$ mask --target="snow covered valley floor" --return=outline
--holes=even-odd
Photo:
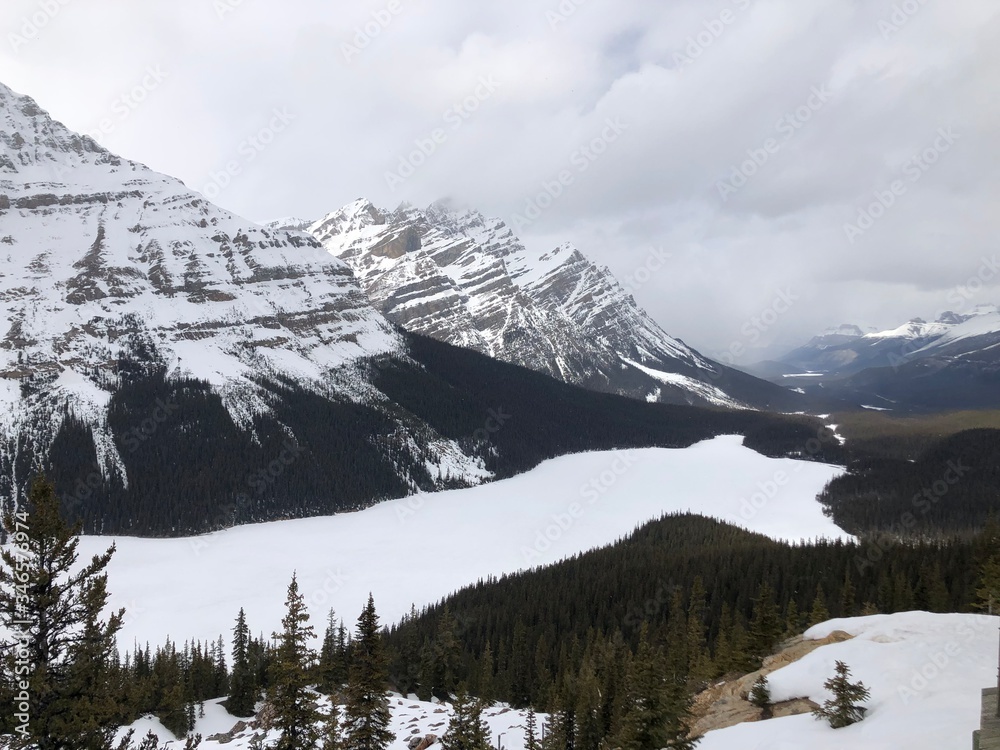
[[[698,747],[702,750],[883,750],[898,748],[913,750],[968,750],[973,730],[979,727],[980,689],[995,683],[999,617],[909,612],[828,621],[807,631],[806,638],[819,640],[838,630],[854,636],[850,640],[821,646],[803,658],[768,675],[773,701],[808,697],[820,704],[828,696],[821,685],[833,673],[836,660],[843,660],[852,668],[852,679],[861,680],[871,691],[868,716],[860,723],[837,731],[807,714],[746,723],[706,733]],[[397,736],[389,750],[406,750],[406,740],[414,735],[441,734],[447,729],[450,706],[393,696],[391,703],[393,715],[392,728]],[[524,714],[498,704],[485,713],[495,742],[500,742],[505,750],[524,750]],[[237,721],[215,701],[208,703],[196,729],[206,737],[230,731]],[[249,728],[229,743],[205,742],[203,748],[225,747],[240,750],[247,748],[254,731]],[[137,737],[152,729],[164,740],[171,736],[155,719],[147,718],[135,723]]]
[[[295,571],[315,622],[322,623],[331,607],[348,623],[353,623],[371,591],[383,623],[395,622],[415,604],[418,609],[482,578],[550,563],[610,543],[664,513],[690,511],[733,523],[781,540],[848,537],[825,516],[815,496],[842,468],[788,459],[770,459],[741,446],[742,438],[727,435],[680,450],[652,449],[575,454],[550,460],[524,475],[474,488],[422,495],[386,502],[357,513],[246,526],[194,538],[166,539],[83,537],[80,550],[84,560],[115,542],[118,547],[108,570],[112,607],[126,607],[126,623],[120,635],[121,646],[129,650],[134,642],[162,644],[168,636],[179,642],[192,638],[208,641],[230,631],[239,608],[245,608],[251,631],[269,633],[279,627],[287,584]]]

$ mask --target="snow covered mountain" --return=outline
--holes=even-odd
[[[528,251],[503,221],[439,202],[422,211],[407,205],[388,212],[361,198],[311,225],[308,231],[334,255],[349,264],[379,310],[406,329],[539,371],[561,380],[597,390],[620,393],[652,401],[738,407],[767,407],[794,399],[794,395],[713,363],[662,329],[605,268],[597,267],[569,243],[543,253]]]
[[[855,327],[819,336],[776,361],[755,366],[754,371],[785,383],[814,383],[822,386],[828,394],[837,393],[842,397],[883,408],[972,408],[1000,406],[1000,308],[984,304],[963,313],[945,312],[933,322],[915,318],[896,328],[863,334]]]
[[[223,424],[217,437],[235,451],[247,440],[256,448],[255,468],[287,453],[281,443],[301,431],[279,390],[336,402],[387,402],[356,370],[373,357],[404,357],[404,341],[397,329],[373,308],[344,263],[328,255],[312,238],[258,226],[210,203],[177,180],[117,156],[52,120],[33,100],[0,86],[0,306],[7,324],[0,345],[0,460],[3,497],[15,499],[38,460],[59,443],[63,474],[82,482],[81,497],[110,484],[125,492],[136,480],[134,465],[153,433],[190,432],[210,413]],[[432,465],[474,482],[489,476],[481,462],[423,425],[397,417],[370,460],[392,469],[414,490]],[[194,388],[205,409],[184,401]],[[190,385],[185,392],[173,393],[181,381]]]

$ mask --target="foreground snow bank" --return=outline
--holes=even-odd
[[[733,522],[779,539],[847,536],[823,515],[815,496],[842,469],[822,464],[765,457],[742,446],[740,437],[716,438],[682,450],[654,449],[577,454],[551,460],[520,476],[475,488],[420,495],[383,503],[361,512],[240,527],[209,535],[184,539],[115,538],[118,549],[108,571],[113,606],[128,610],[121,643],[162,643],[165,638],[210,640],[230,631],[239,607],[245,608],[252,631],[269,633],[279,626],[287,585],[294,570],[313,617],[321,622],[331,606],[352,625],[371,591],[383,622],[396,621],[411,608],[434,602],[477,579],[553,562],[612,542],[646,522],[668,512],[691,511]],[[106,537],[84,537],[80,549],[85,558],[106,548],[112,540]]]
[[[831,620],[807,631],[806,638],[820,639],[839,629],[855,636],[852,640],[824,646],[769,676],[773,701],[806,696],[819,703],[830,697],[821,685],[833,674],[837,659],[850,665],[853,680],[861,680],[872,692],[865,721],[837,731],[807,715],[744,724],[707,733],[698,750],[788,750],[795,747],[813,750],[884,750],[891,747],[912,750],[968,750],[973,731],[979,727],[981,689],[995,684],[999,617],[913,612],[898,614]]]

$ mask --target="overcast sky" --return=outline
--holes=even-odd
[[[257,221],[288,215],[317,218],[361,196],[390,209],[404,200],[421,206],[447,196],[514,224],[529,247],[544,249],[569,240],[632,286],[637,299],[670,332],[710,355],[771,342],[787,346],[839,322],[892,328],[910,317],[1000,301],[1000,246],[1000,2],[985,0],[514,0],[486,4],[461,0],[271,0],[4,0],[0,15],[0,80],[34,98],[57,118],[113,150],[183,180],[225,207]]]

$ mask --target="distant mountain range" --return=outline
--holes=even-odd
[[[864,406],[893,409],[1000,408],[1000,312],[996,305],[983,304],[963,313],[947,312],[931,323],[917,317],[892,330],[864,332],[856,326],[845,325],[816,336],[806,344],[776,360],[759,363],[748,370],[783,384],[793,384],[807,393],[841,399]]]

